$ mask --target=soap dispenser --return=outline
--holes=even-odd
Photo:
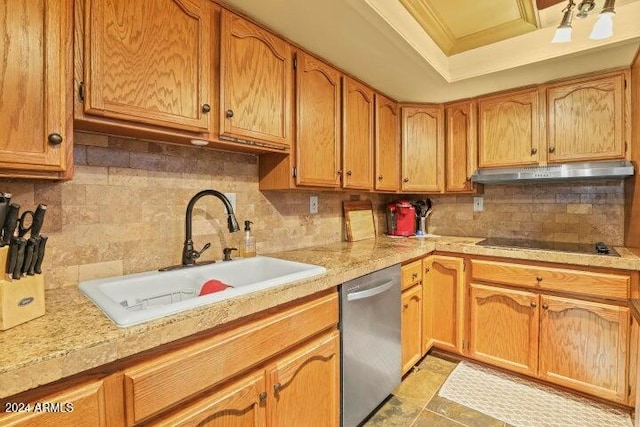
[[[256,240],[254,236],[251,232],[250,226],[254,223],[246,219],[246,221],[244,221],[245,227],[244,231],[245,233],[241,246],[240,256],[244,258],[256,256]]]

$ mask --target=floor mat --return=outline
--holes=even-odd
[[[603,427],[633,427],[630,416],[623,411],[536,383],[492,369],[468,362],[462,361],[454,370],[440,389],[439,396],[484,413],[514,426],[523,427]]]

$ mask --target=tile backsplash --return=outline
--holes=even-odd
[[[258,156],[155,143],[77,132],[75,136],[75,177],[69,182],[2,180],[0,190],[13,193],[13,200],[26,209],[33,209],[37,203],[46,203],[49,207],[43,230],[49,237],[44,268],[47,289],[74,285],[84,280],[146,271],[180,262],[184,233],[185,210],[188,201],[198,191],[209,188],[236,195],[236,215],[240,225],[247,219],[253,221],[258,253],[266,253],[343,240],[342,200],[369,199],[374,203],[378,233],[386,232],[383,205],[399,196],[352,192],[258,191]],[[429,232],[442,235],[523,237],[565,241],[586,242],[601,240],[613,245],[623,244],[624,211],[623,186],[622,181],[600,181],[593,183],[484,187],[484,212],[472,212],[473,196],[430,196],[434,202],[434,213],[430,219]],[[200,259],[221,259],[223,247],[239,247],[243,232],[228,233],[222,202],[212,197],[205,197],[196,204],[194,211],[193,232],[196,249],[211,241],[212,246]],[[309,215],[309,197],[312,193],[319,196],[319,214]]]

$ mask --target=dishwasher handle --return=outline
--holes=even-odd
[[[366,298],[374,296],[382,293],[393,287],[396,282],[392,280],[383,283],[379,285],[372,288],[357,292],[347,294],[347,301],[352,301]]]

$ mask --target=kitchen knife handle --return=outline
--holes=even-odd
[[[34,254],[34,249],[38,249],[34,247],[35,243],[35,238],[29,238],[27,241],[25,250],[24,261],[21,268],[21,274],[26,275],[33,260]]]
[[[6,274],[12,275],[16,265],[18,248],[19,244],[17,239],[12,239],[9,245],[9,252],[7,260],[6,270]]]
[[[5,244],[10,244],[13,237],[14,232],[17,225],[18,217],[18,213],[21,206],[17,204],[13,203],[9,205],[3,228],[3,237]]]
[[[40,243],[38,247],[37,260],[34,268],[34,272],[37,274],[41,274],[42,272],[41,267],[45,252],[45,248],[48,237],[44,235],[41,235],[40,238],[41,239]]]
[[[40,234],[44,220],[45,215],[47,210],[47,205],[43,204],[39,204],[33,214],[30,237],[38,237]]]
[[[26,245],[27,241],[21,238],[18,238],[18,248],[16,258],[16,263],[12,275],[13,279],[20,279],[22,274],[22,268],[24,261]]]
[[[28,266],[26,262],[25,261],[26,274],[31,276],[35,274],[35,273],[34,269],[38,259],[38,254],[39,248],[41,241],[41,237],[38,236],[33,238],[33,255],[31,261],[31,262]]]

